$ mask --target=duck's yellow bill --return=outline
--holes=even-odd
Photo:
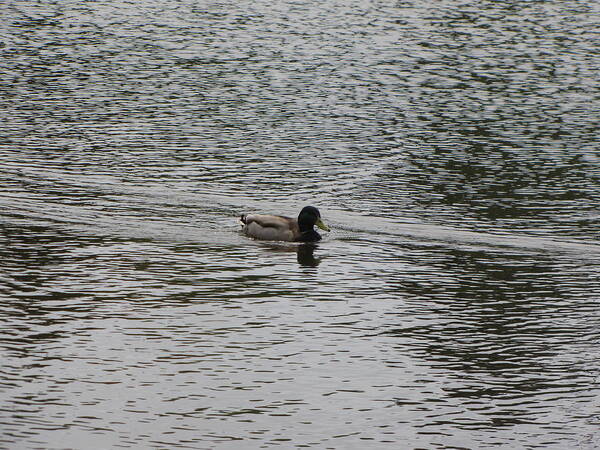
[[[322,222],[323,221],[319,218],[316,223],[316,226],[321,229],[325,231],[330,231],[330,228]]]

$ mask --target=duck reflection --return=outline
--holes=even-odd
[[[317,267],[320,263],[320,258],[315,258],[314,252],[317,247],[317,245],[310,243],[298,245],[297,252],[297,260],[300,266],[307,267]]]
[[[266,246],[270,250],[276,252],[289,253],[296,252],[298,264],[302,267],[316,267],[321,263],[321,258],[315,257],[314,253],[318,245],[314,243],[304,243],[299,245],[277,245],[271,244]]]

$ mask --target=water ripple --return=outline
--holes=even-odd
[[[340,1],[227,4],[181,0],[80,2],[20,3],[5,7],[0,31],[2,136],[0,140],[0,350],[4,361],[0,370],[0,447],[80,447],[92,437],[97,447],[225,448],[242,446],[416,448],[596,448],[598,444],[598,260],[597,228],[598,172],[595,89],[599,53],[594,45],[598,4],[591,2],[368,2],[352,5]],[[239,213],[261,211],[294,215],[306,204],[317,204],[332,230],[315,246],[253,241],[239,233]]]

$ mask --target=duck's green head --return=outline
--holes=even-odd
[[[298,217],[298,225],[301,232],[312,230],[315,225],[319,228],[325,231],[330,231],[330,228],[322,222],[320,213],[318,209],[312,206],[305,206],[301,211]]]

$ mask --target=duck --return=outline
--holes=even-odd
[[[240,219],[242,230],[245,234],[251,237],[262,240],[288,241],[303,242],[315,242],[321,240],[321,235],[313,229],[315,225],[319,228],[325,231],[330,231],[329,227],[323,223],[319,210],[315,207],[311,206],[306,206],[300,212],[297,219],[279,215],[255,214],[243,214]]]

